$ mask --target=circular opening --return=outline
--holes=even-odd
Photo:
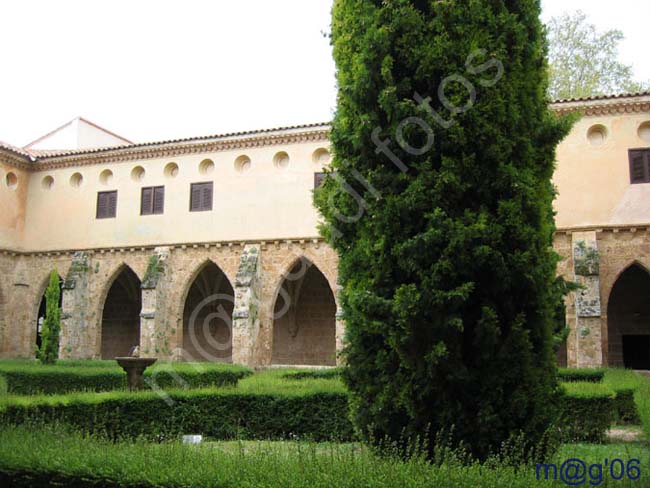
[[[288,167],[290,159],[288,154],[286,152],[282,151],[275,154],[274,159],[274,163],[277,168],[284,168]]]
[[[49,190],[53,187],[54,181],[53,177],[48,175],[49,176],[45,176],[42,180],[42,185],[43,189],[48,190]]]
[[[596,146],[603,145],[607,137],[607,132],[606,128],[602,125],[598,124],[593,126],[588,129],[587,137],[591,145]]]
[[[136,166],[131,172],[131,176],[132,180],[137,182],[143,180],[145,175],[145,169],[141,166]]]
[[[250,170],[252,164],[250,159],[249,157],[245,155],[240,155],[235,161],[235,169],[240,173],[244,173]]]
[[[17,188],[18,184],[18,177],[12,172],[8,172],[5,178],[6,186],[12,190]]]
[[[330,153],[327,149],[323,148],[320,148],[315,151],[314,152],[312,158],[314,163],[321,165],[326,165],[330,160]]]
[[[173,163],[168,163],[165,167],[164,171],[164,175],[169,178],[174,178],[178,175],[179,169],[178,165],[177,164],[172,162]]]
[[[647,121],[642,123],[639,127],[638,132],[638,136],[643,140],[647,142],[650,142],[650,121]]]
[[[209,174],[213,172],[215,168],[215,165],[213,161],[209,159],[205,159],[200,163],[199,168],[199,172],[204,175]]]
[[[113,176],[113,172],[110,170],[106,169],[100,173],[100,178],[99,176],[100,181],[103,185],[107,185],[112,182]]]
[[[79,173],[77,172],[72,175],[70,179],[70,185],[73,187],[77,188],[81,186],[83,182],[83,176]]]

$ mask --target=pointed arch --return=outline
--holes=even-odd
[[[115,357],[129,355],[132,348],[140,345],[140,314],[142,307],[141,280],[131,267],[123,263],[114,270],[102,292],[100,303],[100,353],[102,359],[111,359]]]
[[[633,261],[619,273],[610,292],[607,307],[607,365],[612,366],[621,366],[634,369],[650,369],[650,270],[638,261]]]
[[[329,282],[320,269],[307,256],[301,256],[294,260],[292,265],[284,274],[273,296],[273,337],[272,364],[315,365],[336,365],[336,304],[334,295]]]
[[[232,316],[234,308],[234,289],[228,277],[221,267],[209,259],[202,262],[195,270],[187,281],[181,295],[182,327],[179,343],[181,347],[181,357],[185,360],[195,361],[232,362]]]

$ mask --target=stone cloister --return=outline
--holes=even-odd
[[[336,351],[341,347],[343,326],[336,302],[336,257],[331,248],[318,239],[296,241],[211,243],[151,248],[126,248],[59,253],[0,253],[0,269],[6,277],[0,286],[0,297],[9,296],[9,301],[0,300],[0,342],[2,355],[33,357],[36,344],[39,310],[50,272],[55,269],[62,277],[62,326],[60,352],[62,358],[110,358],[127,354],[137,345],[141,355],[177,360],[233,362],[255,366],[277,364],[336,365]]]

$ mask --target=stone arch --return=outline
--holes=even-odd
[[[614,282],[610,291],[607,307],[607,365],[612,366],[622,366],[635,369],[650,369],[650,270],[638,261],[634,261],[621,271]]]
[[[195,270],[187,281],[182,294],[180,307],[182,322],[179,344],[181,348],[179,356],[184,360],[195,361],[232,362],[232,315],[234,307],[234,289],[229,278],[220,266],[213,261],[208,259],[202,262]]]
[[[330,283],[317,265],[304,255],[294,259],[292,266],[282,275],[282,279],[273,296],[273,319],[272,364],[311,365],[336,365],[336,299]]]
[[[141,280],[131,267],[123,263],[113,272],[102,293],[100,316],[101,320],[99,329],[100,345],[100,354],[102,359],[112,359],[118,356],[125,356],[130,354],[132,347],[140,345],[140,314],[142,306]]]

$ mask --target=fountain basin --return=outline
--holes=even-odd
[[[157,358],[122,357],[121,357],[116,357],[115,359],[120,367],[126,372],[127,376],[128,386],[131,391],[144,389],[143,374],[146,368],[157,362]]]

